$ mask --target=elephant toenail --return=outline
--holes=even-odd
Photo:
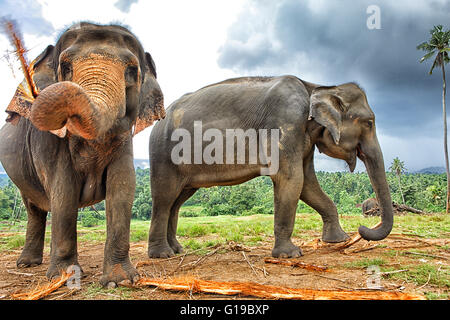
[[[117,284],[120,286],[130,287],[132,284],[131,280],[127,279],[121,281]]]

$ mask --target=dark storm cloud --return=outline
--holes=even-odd
[[[43,17],[43,11],[42,7],[38,2],[31,0],[18,1],[10,0],[0,0],[0,16],[9,19],[16,21],[19,25],[21,32],[36,35],[51,35],[55,31],[53,25]]]
[[[118,0],[115,4],[116,7],[120,10],[126,13],[128,13],[130,10],[131,5],[138,2],[138,0]]]
[[[419,64],[419,60],[423,53],[415,49],[418,44],[428,39],[430,29],[437,24],[443,24],[447,29],[450,16],[450,1],[424,1],[420,3],[407,1],[352,1],[348,0],[336,1],[311,1],[286,0],[274,2],[260,1],[251,1],[230,28],[227,40],[220,50],[219,63],[221,67],[232,69],[241,74],[293,74],[308,80],[304,75],[312,75],[327,85],[355,81],[366,89],[370,103],[377,117],[378,127],[387,134],[397,136],[416,134],[440,135],[441,129],[436,130],[437,120],[441,115],[441,103],[442,81],[440,70],[436,70],[431,77],[427,74],[431,64]],[[381,18],[381,29],[368,30],[366,22],[370,14],[365,12],[369,5],[376,5],[380,8]]]

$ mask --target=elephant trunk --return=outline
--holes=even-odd
[[[69,132],[88,140],[93,140],[105,134],[114,124],[117,118],[122,118],[125,114],[126,109],[125,96],[124,65],[114,61],[91,55],[88,59],[81,60],[73,64],[73,76],[72,81],[66,81],[58,82],[44,89],[35,100],[32,106],[30,119],[34,126],[41,130],[56,130],[65,126]]]
[[[387,237],[391,231],[393,226],[393,207],[389,187],[386,178],[383,156],[376,136],[374,135],[369,142],[363,142],[360,144],[359,155],[360,159],[364,162],[373,188],[375,192],[381,212],[381,225],[374,229],[370,229],[364,226],[359,227],[358,231],[362,238],[366,240],[376,241],[381,240]]]

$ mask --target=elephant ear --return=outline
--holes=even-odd
[[[343,101],[337,94],[335,87],[319,87],[314,89],[310,98],[310,107],[309,120],[314,120],[329,130],[335,143],[339,145],[340,136],[340,132],[342,124],[342,115],[345,111],[345,107]]]
[[[30,67],[32,71],[32,78],[37,87],[39,93],[48,86],[56,82],[55,78],[55,74],[52,66],[53,62],[54,45],[49,45],[38,57],[31,62]],[[8,114],[6,121],[14,125],[16,125],[21,117],[28,119],[30,118],[32,104],[34,99],[29,91],[26,80],[23,80],[21,84],[19,84],[13,97],[6,110]],[[64,126],[62,129],[49,131],[60,137],[64,137],[66,131]]]
[[[146,128],[153,124],[154,121],[165,117],[163,95],[156,78],[157,77],[155,64],[150,54],[146,52],[145,57],[144,80],[141,86],[138,115],[136,120],[134,134],[135,135],[142,131]]]

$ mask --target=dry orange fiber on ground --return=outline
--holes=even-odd
[[[224,295],[234,295],[251,296],[259,298],[278,299],[317,300],[425,300],[425,297],[420,295],[397,292],[373,291],[356,291],[299,289],[258,284],[250,282],[222,282],[206,280],[202,280],[191,277],[181,277],[183,278],[165,279],[142,278],[137,282],[136,286],[155,286],[162,289],[180,291],[210,293]]]
[[[56,290],[65,284],[68,279],[72,276],[72,273],[67,273],[63,271],[62,276],[52,281],[48,284],[41,287],[36,288],[36,289],[29,292],[14,294],[11,295],[11,298],[21,300],[38,300],[48,295]]]

